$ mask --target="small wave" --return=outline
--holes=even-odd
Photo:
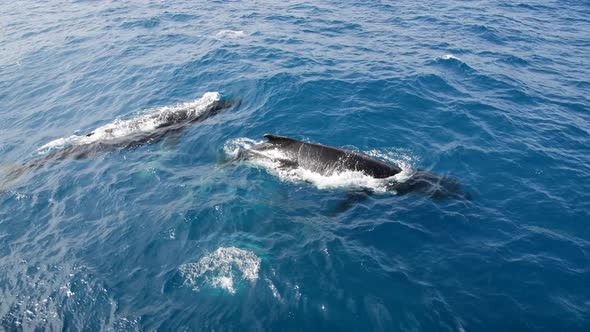
[[[404,182],[412,176],[415,171],[412,165],[413,159],[410,155],[394,154],[390,154],[374,150],[365,153],[366,154],[399,166],[403,171],[389,178],[375,178],[360,171],[346,170],[348,171],[335,172],[329,175],[321,174],[302,167],[284,167],[280,160],[288,159],[279,149],[258,152],[261,158],[252,158],[247,161],[257,167],[261,167],[271,174],[276,176],[283,181],[290,182],[305,182],[310,183],[319,189],[367,189],[377,192],[384,192],[388,191],[388,187],[392,180],[396,182]],[[246,138],[238,138],[227,142],[224,147],[225,153],[233,157],[238,156],[241,150],[250,148],[261,142]]]
[[[119,120],[97,128],[87,135],[74,135],[67,137],[54,140],[38,148],[38,153],[43,154],[53,149],[62,148],[69,145],[80,145],[89,144],[101,141],[109,141],[136,134],[149,132],[155,130],[161,125],[167,122],[171,117],[180,116],[187,117],[187,119],[194,118],[206,111],[208,106],[220,100],[220,94],[217,92],[206,92],[200,99],[171,106],[166,106],[144,111],[144,114],[135,118],[124,120]]]
[[[436,60],[454,60],[458,61],[463,62],[460,58],[455,56],[451,54],[446,54],[436,58]]]
[[[432,61],[432,65],[433,64],[439,65],[445,68],[451,68],[458,69],[462,72],[467,73],[465,71],[470,72],[474,70],[462,59],[452,54],[445,54],[436,58]]]
[[[158,17],[150,17],[152,18],[147,18],[143,19],[128,21],[121,24],[121,28],[125,29],[138,28],[154,28],[160,25],[160,18]]]
[[[247,35],[246,34],[243,30],[221,30],[215,34],[215,37],[220,38],[241,38]]]
[[[196,263],[189,263],[181,265],[179,270],[184,280],[183,285],[190,287],[195,291],[199,291],[203,286],[208,285],[215,288],[221,288],[227,291],[231,294],[235,294],[236,290],[235,283],[239,283],[243,280],[253,283],[258,279],[261,259],[252,252],[234,247],[220,247],[215,251],[203,257]]]

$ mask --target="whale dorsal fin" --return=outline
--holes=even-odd
[[[282,136],[275,135],[269,134],[264,134],[264,137],[268,139],[270,143],[271,142],[275,143],[288,142],[298,142],[297,140],[290,138]]]

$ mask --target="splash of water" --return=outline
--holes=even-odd
[[[215,288],[220,288],[225,290],[231,294],[235,294],[236,290],[235,284],[244,280],[253,283],[258,279],[261,259],[252,252],[234,247],[221,247],[213,252],[204,256],[197,263],[189,263],[181,265],[179,270],[184,280],[183,285],[190,287],[195,291],[199,291],[203,286],[208,285]]]

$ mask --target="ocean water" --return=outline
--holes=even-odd
[[[590,4],[586,1],[421,1],[417,2],[185,1],[96,2],[61,0],[41,3],[32,0],[0,3],[0,243],[0,330],[133,331],[299,331],[303,330],[380,331],[590,331]],[[302,171],[286,173],[272,166],[227,161],[235,152],[262,140],[266,132],[363,152],[410,170],[421,169],[458,178],[473,200],[435,200],[420,194],[397,195],[386,192],[364,175],[352,173],[326,177]],[[89,143],[83,135],[98,128],[102,138],[150,128],[125,126],[154,112],[202,107],[216,93],[224,99],[241,99],[241,105],[191,126],[180,135],[131,149],[119,149],[87,158],[53,161],[12,178],[9,170],[66,146]]]

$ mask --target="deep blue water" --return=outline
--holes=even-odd
[[[587,1],[541,1],[520,3],[510,1],[388,2],[176,1],[128,2],[56,1],[45,3],[26,1],[0,4],[0,161],[4,170],[34,159],[46,143],[158,109],[201,98],[205,92],[220,92],[223,98],[240,98],[242,105],[192,126],[179,137],[129,150],[117,150],[88,159],[50,162],[10,183],[0,195],[0,330],[172,330],[218,331],[235,330],[468,331],[590,331],[590,7]],[[352,203],[348,187],[282,177],[266,169],[242,163],[225,163],[228,147],[238,140],[259,140],[268,132],[365,152],[458,178],[474,200],[434,200],[422,195],[373,194]]]

